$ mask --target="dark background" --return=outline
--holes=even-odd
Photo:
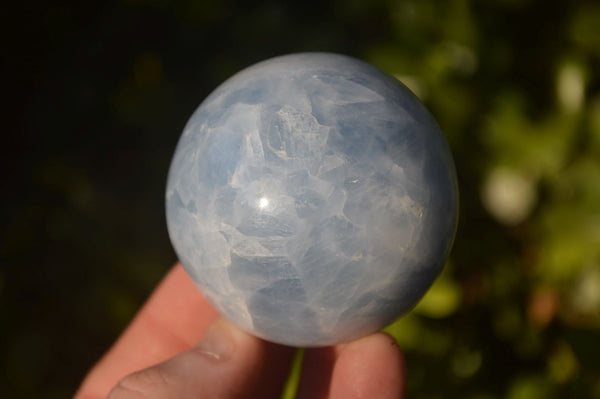
[[[461,219],[455,246],[445,272],[415,311],[389,328],[407,354],[409,398],[471,398],[600,397],[600,28],[600,5],[594,1],[489,0],[485,1],[304,0],[299,2],[212,0],[127,0],[92,2],[14,2],[4,6],[2,44],[3,112],[0,154],[2,205],[0,212],[0,396],[15,398],[59,398],[71,396],[89,367],[107,349],[175,259],[164,222],[163,193],[170,158],[186,119],[213,88],[236,71],[268,57],[299,51],[333,51],[359,57],[398,77],[418,94],[438,120],[454,152],[461,187]]]

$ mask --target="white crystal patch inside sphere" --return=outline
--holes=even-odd
[[[453,240],[457,219],[457,185],[454,165],[447,143],[432,116],[405,86],[376,68],[354,58],[328,53],[305,53],[274,58],[245,69],[222,84],[199,106],[188,122],[178,144],[169,173],[166,195],[168,231],[179,259],[207,299],[223,315],[247,331],[271,341],[294,346],[325,346],[349,340],[377,331],[411,309],[425,293],[442,268]]]

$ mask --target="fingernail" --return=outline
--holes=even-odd
[[[233,350],[234,344],[231,332],[226,321],[219,319],[211,324],[197,346],[197,350],[204,355],[214,360],[223,361],[227,359],[231,354]]]

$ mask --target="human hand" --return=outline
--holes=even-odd
[[[87,376],[76,394],[74,399],[96,399],[108,397],[112,399],[187,398],[278,398],[289,372],[293,348],[267,342],[246,333],[220,317],[202,296],[181,266],[177,265],[166,276],[123,334]],[[403,357],[395,341],[385,333],[377,333],[352,342],[325,348],[306,349],[297,398],[404,398],[405,372]]]

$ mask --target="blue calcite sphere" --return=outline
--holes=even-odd
[[[180,139],[170,169],[166,194],[168,231],[180,261],[206,297],[220,313],[244,329],[269,341],[296,346],[323,346],[354,339],[381,329],[417,304],[441,270],[452,243],[457,221],[457,188],[455,170],[449,148],[434,119],[406,87],[374,67],[353,58],[335,54],[309,53],[278,57],[249,67],[223,83],[202,103],[189,120]]]

